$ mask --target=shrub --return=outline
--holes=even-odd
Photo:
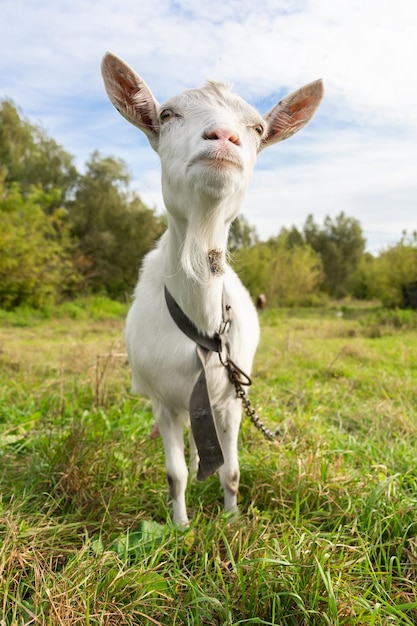
[[[57,209],[47,216],[42,207],[51,203],[51,195],[60,193],[55,190],[47,194],[39,187],[31,187],[28,193],[23,195],[18,183],[12,183],[8,188],[0,184],[0,308],[11,309],[20,305],[39,307],[46,306],[55,301],[76,279],[70,257],[70,240],[65,211]]]

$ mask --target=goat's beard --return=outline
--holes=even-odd
[[[220,186],[216,189],[206,186],[201,179],[184,182],[180,180],[175,181],[165,172],[162,178],[162,186],[165,203],[168,212],[173,219],[169,226],[177,231],[178,235],[183,237],[179,258],[180,265],[186,277],[200,284],[206,284],[214,277],[218,277],[224,274],[226,266],[226,252],[228,236],[231,222],[237,217],[245,191],[242,185],[235,184],[232,189],[227,192]]]
[[[214,276],[220,276],[224,274],[225,270],[225,265],[226,247],[230,225],[230,221],[225,221],[217,211],[208,212],[204,216],[198,215],[198,211],[191,215],[189,220],[185,238],[181,253],[181,265],[183,270],[188,277],[201,284],[206,283]]]

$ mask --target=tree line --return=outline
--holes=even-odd
[[[94,152],[86,164],[85,173],[80,174],[74,165],[72,157],[40,127],[23,118],[11,100],[4,100],[0,107],[0,307],[9,309],[23,304],[39,307],[77,295],[101,292],[118,299],[131,290],[136,281],[140,261],[164,230],[163,219],[143,203],[137,193],[131,190],[131,180],[126,164],[121,160]]]
[[[72,156],[40,127],[23,117],[12,101],[5,99],[0,104],[0,308],[10,309],[23,305],[41,307],[83,294],[104,293],[119,300],[130,294],[135,284],[141,260],[165,229],[165,218],[143,203],[138,194],[131,189],[131,179],[127,166],[122,160],[93,153],[82,174],[76,170]],[[276,237],[261,242],[255,230],[242,216],[232,224],[230,235],[231,262],[252,294],[266,293],[271,304],[287,306],[317,304],[328,298],[353,297],[363,299],[377,299],[389,306],[404,306],[410,303],[409,290],[417,286],[417,235],[404,235],[398,243],[387,248],[377,256],[367,253],[362,228],[357,220],[341,213],[335,218],[326,217],[322,225],[316,223],[312,215],[308,216],[302,228],[283,228]]]
[[[328,215],[320,226],[312,215],[308,216],[302,228],[282,228],[278,235],[265,242],[257,241],[255,245],[235,247],[234,264],[251,293],[266,293],[271,304],[286,306],[302,305],[309,306],[325,302],[328,298],[337,299],[349,297],[361,300],[378,301],[389,307],[417,307],[417,233],[408,234],[404,232],[398,242],[385,248],[376,256],[364,250],[366,242],[359,221],[342,213],[331,219]]]

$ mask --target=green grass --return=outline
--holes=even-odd
[[[190,529],[180,531],[170,524],[161,441],[148,439],[153,417],[148,401],[129,394],[129,374],[122,337],[125,307],[96,299],[88,304],[82,301],[41,314],[29,311],[1,314],[0,355],[0,623],[5,626],[37,625],[236,625],[240,624],[313,625],[415,625],[417,614],[417,314],[345,307],[298,311],[268,310],[262,314],[262,340],[255,363],[251,399],[264,423],[280,430],[281,438],[270,444],[245,419],[240,436],[241,481],[239,518],[231,521],[222,513],[222,497],[217,478],[189,485],[187,498],[192,521]]]

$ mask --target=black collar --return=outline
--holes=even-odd
[[[182,310],[168,290],[165,285],[165,297],[168,309],[172,318],[180,330],[190,339],[200,346],[210,351],[221,353],[222,345],[221,339],[219,333],[215,333],[215,335],[211,337],[201,334],[194,324],[186,315]]]

